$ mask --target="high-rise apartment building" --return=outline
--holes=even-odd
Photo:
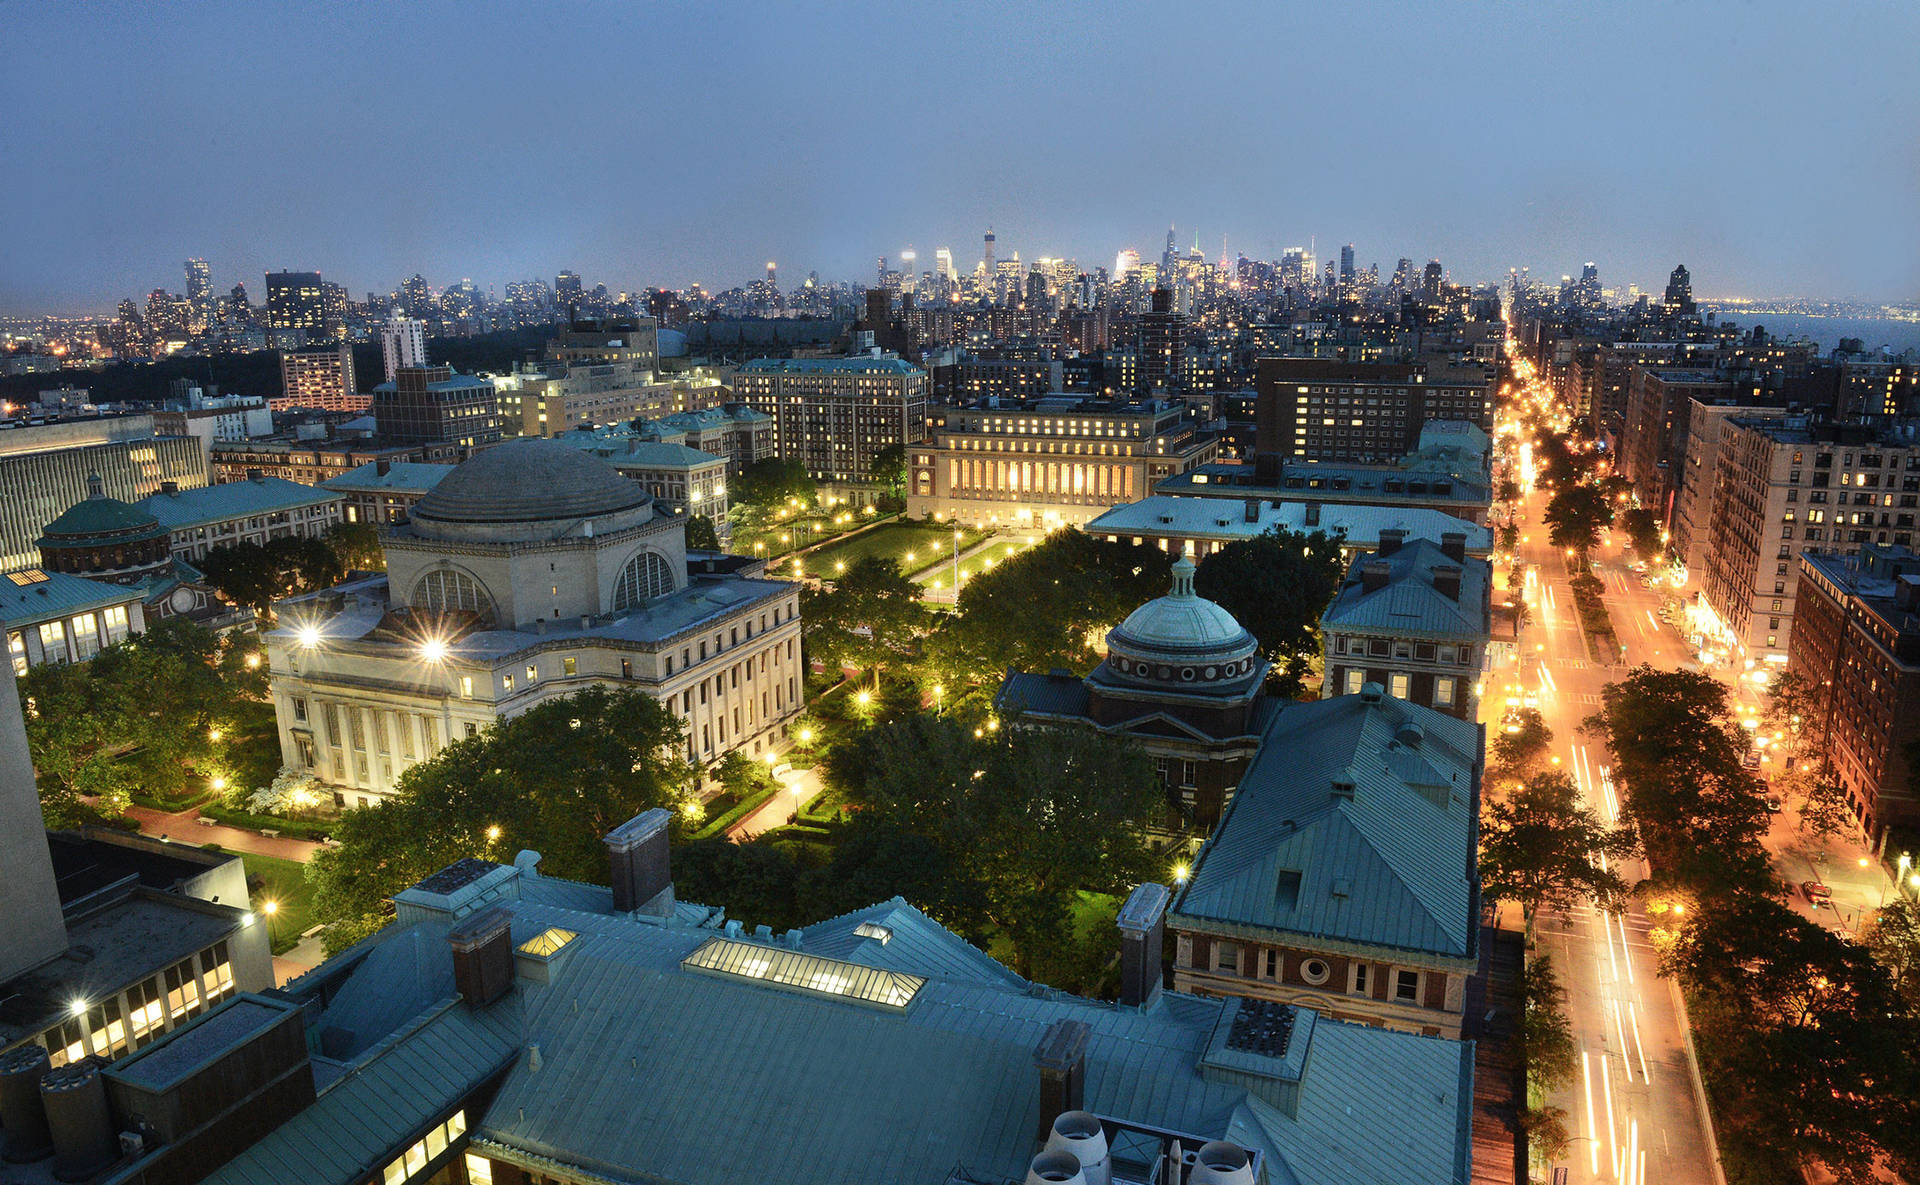
[[[1669,522],[1679,482],[1676,467],[1686,455],[1691,403],[1696,401],[1709,404],[1728,402],[1735,394],[1734,384],[1717,372],[1706,368],[1638,367],[1631,373],[1618,461],[1621,472],[1632,482],[1636,498],[1663,523]]]
[[[456,444],[469,450],[500,442],[503,430],[496,389],[490,381],[470,375],[460,375],[443,366],[400,367],[393,382],[383,383],[374,389],[371,406],[380,436],[393,441]]]
[[[424,320],[403,317],[396,312],[381,329],[381,337],[386,381],[393,382],[400,367],[422,367],[428,365],[425,341],[426,324]]]
[[[326,333],[328,316],[326,289],[320,273],[283,271],[266,274],[266,298],[267,328],[278,330],[305,330],[311,337]]]
[[[1722,429],[1700,591],[1710,644],[1734,658],[1773,664],[1785,663],[1795,611],[1799,556],[1806,548],[1851,556],[1869,544],[1913,546],[1920,505],[1920,444],[1868,428],[1813,424],[1805,416],[1731,417]]]
[[[273,410],[285,410],[298,407],[335,411],[362,411],[370,405],[370,397],[358,393],[351,345],[342,344],[336,348],[282,352],[281,359],[283,394],[269,403]]]
[[[571,316],[576,313],[583,299],[583,284],[580,276],[570,271],[562,271],[556,276],[554,288],[556,304]]]
[[[196,258],[185,261],[186,297],[189,309],[189,327],[193,333],[204,333],[215,318],[215,303],[212,290],[210,267],[205,260]]]
[[[1259,359],[1256,370],[1256,455],[1269,480],[1276,479],[1282,462],[1289,457],[1325,461],[1393,461],[1417,449],[1424,424],[1438,420],[1464,420],[1490,432],[1493,423],[1489,383],[1482,371],[1430,370],[1426,364],[1350,363],[1326,359],[1285,357]]]
[[[1696,306],[1691,292],[1690,273],[1684,264],[1674,267],[1664,293],[1662,307],[1670,315],[1689,316],[1695,314]]]
[[[1174,293],[1163,286],[1152,293],[1150,311],[1140,317],[1140,390],[1143,395],[1172,391],[1180,385],[1182,353],[1184,349],[1185,317],[1174,309]]]
[[[776,454],[784,460],[801,462],[818,480],[866,482],[873,456],[891,445],[905,445],[921,439],[925,432],[929,383],[927,372],[893,355],[875,354],[838,358],[759,359],[742,365],[732,380],[737,398],[774,418]]]

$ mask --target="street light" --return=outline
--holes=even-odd
[[[421,657],[429,663],[440,663],[446,659],[448,651],[446,644],[443,640],[436,638],[430,638],[423,642],[420,649]]]

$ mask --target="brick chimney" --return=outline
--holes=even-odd
[[[468,917],[448,931],[456,988],[470,1007],[482,1007],[500,998],[513,986],[515,971],[510,929],[511,913],[505,906],[495,906]]]
[[[1151,1003],[1161,989],[1165,914],[1170,900],[1170,892],[1165,886],[1149,882],[1136,886],[1119,913],[1116,923],[1121,934],[1121,971],[1120,1004],[1136,1006]]]
[[[1039,1102],[1035,1138],[1044,1140],[1051,1131],[1055,1119],[1062,1113],[1083,1110],[1085,1087],[1085,1056],[1091,1033],[1091,1027],[1082,1021],[1060,1019],[1051,1024],[1034,1050],[1033,1057],[1040,1079]]]
[[[1462,584],[1462,567],[1457,563],[1434,565],[1431,570],[1432,585],[1437,592],[1456,602],[1460,600]]]
[[[667,809],[655,807],[646,811],[618,827],[602,839],[608,850],[614,911],[622,913],[642,911],[658,915],[670,915],[673,909],[672,886],[668,837],[672,815]]]
[[[1391,572],[1391,565],[1384,560],[1371,558],[1361,561],[1360,572],[1363,592],[1370,593],[1378,591],[1388,584]]]
[[[1396,554],[1401,548],[1407,535],[1407,530],[1398,528],[1384,528],[1379,533],[1379,539],[1377,553],[1381,558]]]
[[[1466,555],[1465,545],[1466,537],[1464,532],[1446,532],[1441,535],[1440,546],[1441,552],[1456,563],[1463,563]]]

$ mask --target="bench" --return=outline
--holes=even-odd
[[[280,838],[281,832],[277,829],[261,829],[259,833],[264,837],[269,838]]]
[[[195,821],[198,825],[205,827],[213,827],[217,825],[216,820],[202,816],[196,816]]]

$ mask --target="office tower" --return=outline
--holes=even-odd
[[[1129,248],[1121,251],[1117,254],[1113,279],[1116,284],[1124,282],[1129,275],[1139,270],[1141,261],[1140,253],[1136,250]]]
[[[425,338],[426,323],[422,320],[403,317],[396,311],[382,328],[381,333],[385,375],[387,381],[393,382],[399,367],[422,367],[427,365]]]
[[[1691,292],[1690,274],[1683,263],[1673,269],[1663,297],[1663,307],[1668,315],[1685,316],[1695,314],[1696,308]]]
[[[911,248],[907,248],[901,255],[901,274],[903,291],[911,294],[914,290],[917,273],[917,253]]]
[[[1425,267],[1423,277],[1423,298],[1430,304],[1437,304],[1441,297],[1444,273],[1440,260],[1432,259]]]
[[[394,381],[380,384],[372,394],[371,406],[380,436],[394,441],[457,444],[468,449],[498,443],[504,434],[496,389],[491,382],[474,376],[455,374],[449,366],[399,367]]]
[[[996,270],[995,255],[995,234],[990,226],[984,235],[984,250],[983,263],[989,285],[993,282]]]
[[[936,271],[947,279],[949,283],[957,282],[958,276],[954,264],[951,248],[943,247],[936,250]]]
[[[283,271],[266,274],[266,292],[267,328],[281,330],[304,330],[317,336],[325,331],[327,318],[326,296],[321,273]]]
[[[1163,280],[1167,280],[1172,276],[1175,264],[1178,258],[1175,237],[1175,226],[1170,225],[1161,262],[1161,275]]]
[[[364,410],[368,405],[366,398],[358,395],[351,347],[343,344],[335,348],[284,352],[281,356],[283,396],[270,404],[275,409],[298,407],[344,411]]]
[[[212,293],[210,266],[204,260],[196,258],[185,261],[186,293],[189,310],[189,328],[195,333],[203,333],[214,319],[214,299]]]
[[[1350,284],[1355,277],[1355,247],[1350,242],[1341,248],[1339,259],[1339,278],[1343,284]]]
[[[418,318],[428,318],[435,312],[435,303],[427,283],[422,275],[416,274],[403,281],[400,290],[400,310],[407,316]]]
[[[578,274],[564,270],[557,274],[554,284],[555,299],[560,308],[571,316],[576,313],[584,295],[582,280]]]

